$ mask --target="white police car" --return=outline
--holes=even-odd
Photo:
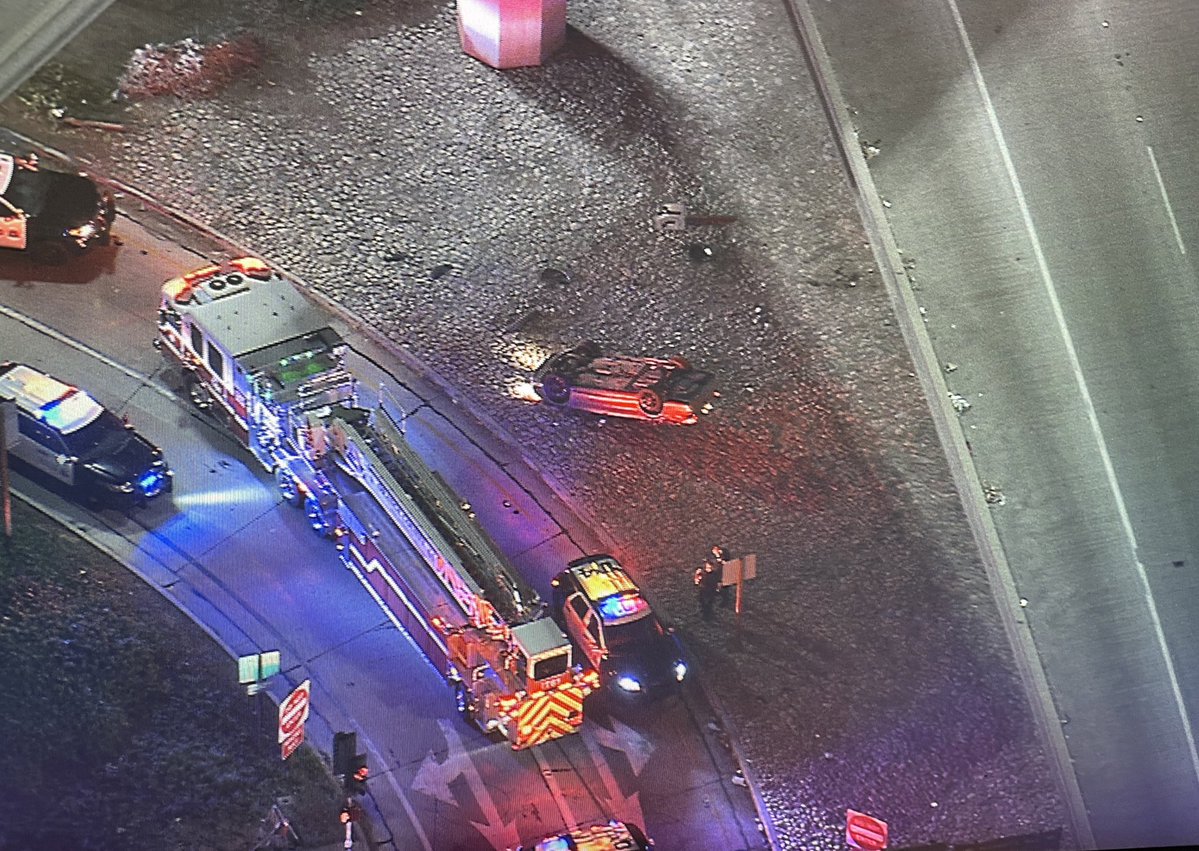
[[[599,672],[602,683],[628,695],[657,696],[674,692],[688,673],[681,648],[672,631],[663,626],[633,580],[615,558],[609,555],[592,555],[572,562],[553,581],[553,613],[592,667]]]
[[[73,488],[86,500],[121,507],[128,507],[172,490],[173,474],[164,461],[161,451],[86,393],[29,366],[10,362],[0,364],[0,398],[16,402],[18,433],[16,443],[9,451],[13,458]]]

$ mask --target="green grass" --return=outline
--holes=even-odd
[[[260,822],[276,797],[292,797],[285,812],[307,845],[338,841],[338,791],[317,754],[305,746],[284,763],[275,740],[275,705],[265,696],[249,698],[236,682],[236,664],[195,625],[140,579],[49,519],[14,500],[14,538],[7,544],[0,537],[0,848],[85,849],[190,849],[250,849],[256,844]],[[257,699],[263,701],[260,721],[255,713]]]

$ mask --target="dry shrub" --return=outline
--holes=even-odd
[[[164,95],[171,95],[182,98],[212,97],[223,88],[261,65],[265,54],[265,44],[254,35],[241,35],[205,45],[190,38],[171,44],[146,45],[134,52],[118,82],[115,98],[136,101]]]

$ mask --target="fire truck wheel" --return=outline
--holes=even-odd
[[[328,536],[332,533],[331,525],[328,520],[325,513],[318,500],[310,496],[305,502],[305,511],[311,527],[317,535],[323,538]]]
[[[454,690],[455,704],[459,713],[464,720],[469,723],[473,723],[473,713],[470,706],[470,702],[468,692],[465,683],[460,680],[456,680],[454,684]]]
[[[552,373],[545,376],[542,382],[541,392],[544,399],[552,404],[559,405],[564,405],[570,400],[571,389],[566,378],[556,373]]]
[[[197,409],[204,411],[210,410],[212,403],[211,397],[199,380],[193,374],[189,373],[185,379],[187,395],[190,400]]]
[[[669,359],[669,363],[677,369],[682,370],[690,369],[690,362],[685,358],[681,356],[674,356]]]
[[[279,492],[285,502],[292,506],[299,507],[301,500],[301,495],[297,480],[286,468],[281,467],[276,470],[276,480]]]
[[[652,389],[647,388],[642,390],[639,396],[638,401],[639,406],[643,413],[652,418],[661,415],[663,408],[663,401],[659,393]]]

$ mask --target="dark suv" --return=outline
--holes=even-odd
[[[672,631],[663,626],[632,579],[616,559],[609,555],[593,555],[574,561],[553,580],[553,612],[589,663],[599,672],[602,683],[629,695],[659,696],[676,691],[688,672],[681,648]]]
[[[84,175],[40,169],[34,156],[19,158],[0,152],[0,248],[27,250],[48,261],[59,261],[97,245],[108,244],[115,213],[113,197]]]
[[[84,392],[23,364],[0,363],[0,399],[15,402],[18,426],[17,442],[9,451],[12,457],[72,488],[87,501],[123,508],[146,501],[173,489],[173,473],[167,466],[160,450]]]

